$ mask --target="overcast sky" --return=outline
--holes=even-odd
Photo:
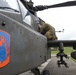
[[[56,8],[48,9],[41,11],[37,12],[37,15],[45,21],[55,27],[56,31],[64,29],[64,32],[60,33],[57,32],[56,34],[57,34],[59,40],[71,40],[69,39],[73,40],[71,39],[76,40],[76,34],[75,36],[76,30],[76,6],[71,6],[69,7],[64,7]],[[34,3],[34,5],[50,5],[59,3],[69,1],[74,1],[72,0],[32,0]]]

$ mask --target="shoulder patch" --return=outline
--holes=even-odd
[[[10,35],[6,32],[2,30],[0,30],[0,68],[1,68],[7,65],[10,61]]]

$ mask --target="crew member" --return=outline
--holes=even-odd
[[[57,40],[57,37],[55,32],[55,28],[49,24],[44,22],[41,18],[40,20],[40,24],[41,26],[39,28],[39,32],[47,37],[47,40]]]

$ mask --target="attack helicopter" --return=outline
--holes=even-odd
[[[50,54],[49,47],[59,47],[59,54],[58,52],[57,57],[60,57],[60,60],[58,61],[58,65],[65,64],[63,65],[67,66],[67,64],[63,59],[63,57],[67,58],[69,57],[65,54],[64,53],[64,47],[74,47],[72,48],[76,49],[76,40],[59,40],[51,41],[47,41],[47,38],[43,35],[38,32],[39,23],[39,19],[37,15],[34,14],[34,12],[41,11],[50,8],[62,7],[71,6],[76,6],[76,1],[71,1],[58,4],[46,6],[40,5],[42,6],[37,6],[32,9],[35,11],[33,11],[27,7],[29,6],[27,5],[25,0],[4,0],[0,0],[0,75],[17,75],[19,74],[27,71],[30,70],[35,74],[33,75],[40,75],[40,72],[38,68],[36,68],[45,62],[49,59],[50,59],[51,55]],[[31,4],[33,2],[30,0]],[[25,1],[25,4],[24,2]]]

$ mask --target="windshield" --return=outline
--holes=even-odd
[[[6,10],[4,9],[10,9],[7,11],[12,10],[16,12],[16,10],[19,11],[18,4],[17,5],[17,0],[0,0],[0,9]]]

